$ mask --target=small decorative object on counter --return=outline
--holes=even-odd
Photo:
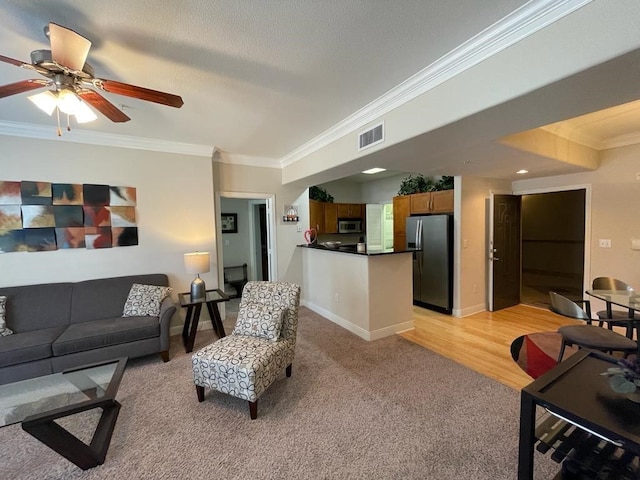
[[[358,243],[357,244],[357,252],[360,253],[366,253],[366,244],[361,242],[360,242]]]
[[[307,244],[307,245],[311,245],[315,243],[317,239],[317,234],[316,229],[312,228],[310,228],[304,232],[304,238]]]

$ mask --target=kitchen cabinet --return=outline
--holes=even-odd
[[[364,219],[364,209],[366,208],[363,204],[341,203],[337,203],[337,218],[343,218]]]
[[[410,209],[411,203],[410,196],[397,196],[393,198],[393,214],[394,250],[403,250],[406,246],[406,219],[410,214]]]
[[[410,199],[410,214],[425,214],[448,213],[453,212],[454,194],[454,190],[446,190],[443,191],[420,193],[409,195]]]
[[[338,204],[332,203],[324,203],[324,233],[331,234],[338,232]]]
[[[325,233],[325,203],[309,199],[309,208],[310,228],[316,229],[317,234]]]

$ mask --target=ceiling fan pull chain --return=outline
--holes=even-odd
[[[70,124],[70,116],[71,115],[67,114],[67,131],[69,132],[71,131]]]
[[[56,106],[57,125],[57,134],[59,137],[62,136],[60,125],[60,116],[58,107]]]

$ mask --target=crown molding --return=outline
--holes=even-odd
[[[601,142],[601,148],[602,150],[622,147],[639,144],[640,142],[640,132],[637,132],[618,136],[605,141]]]
[[[280,166],[286,167],[324,147],[336,140],[363,127],[381,116],[430,90],[470,68],[551,24],[594,0],[532,0],[459,46],[388,92],[292,152],[280,159]]]
[[[213,158],[214,158],[214,162],[226,164],[240,165],[247,166],[269,168],[276,168],[280,169],[281,165],[279,160],[274,158],[253,156],[248,155],[236,154],[221,151],[217,151]]]
[[[212,158],[215,150],[215,146],[193,144],[163,140],[106,133],[84,130],[76,128],[60,137],[56,136],[55,126],[32,125],[15,122],[0,121],[0,135],[14,136],[87,144],[134,149],[180,154]]]

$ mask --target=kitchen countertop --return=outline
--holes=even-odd
[[[336,248],[330,248],[322,245],[308,244],[301,244],[297,247],[319,250],[321,250],[338,253],[342,253],[366,256],[388,255],[392,254],[411,253],[419,250],[415,249],[409,249],[399,250],[389,249],[381,250],[383,249],[370,250],[363,252],[357,252],[357,244],[348,244],[342,245]]]

